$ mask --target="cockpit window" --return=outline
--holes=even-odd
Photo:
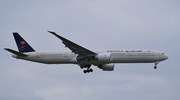
[[[161,54],[164,55],[164,53]]]

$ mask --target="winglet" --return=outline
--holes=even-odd
[[[55,32],[49,31],[47,32],[54,34],[55,34]]]
[[[56,36],[58,36],[55,32],[49,31],[48,32]]]
[[[28,56],[28,55],[22,53],[8,48],[3,48],[6,50],[18,56],[25,56],[23,57]]]
[[[50,31],[47,31],[50,33],[61,39],[63,42],[63,40],[67,40],[68,39],[63,38],[63,37],[58,35],[54,32]],[[68,41],[69,41],[70,40],[68,40]]]
[[[59,35],[54,32],[51,31],[48,31],[50,33],[56,36],[57,37],[62,40],[63,43],[65,43],[66,46],[68,47],[66,42],[71,42],[72,44],[73,42],[69,41],[69,40]],[[74,43],[75,44],[75,43]],[[76,45],[77,45],[77,44]]]

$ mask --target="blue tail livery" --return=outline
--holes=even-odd
[[[34,52],[35,50],[22,38],[19,34],[15,32],[16,33],[13,33],[14,38],[16,42],[19,52],[23,52],[21,53],[26,52]]]

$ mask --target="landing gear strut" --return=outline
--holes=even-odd
[[[157,64],[160,62],[155,62],[154,70],[155,69],[157,69]]]

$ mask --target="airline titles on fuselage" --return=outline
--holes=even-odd
[[[142,50],[107,50],[107,52],[142,52]]]

